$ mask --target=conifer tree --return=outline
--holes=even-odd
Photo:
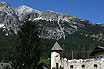
[[[20,27],[20,29],[17,34],[18,39],[17,37],[17,43],[15,47],[15,50],[13,51],[15,51],[12,57],[13,57],[12,63],[11,64],[14,69],[42,69],[37,67],[39,67],[40,55],[41,53],[40,52],[39,39],[40,41],[39,36],[38,28],[35,22],[36,21],[30,21],[26,20],[25,22],[24,20],[24,24]]]

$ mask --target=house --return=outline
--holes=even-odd
[[[104,47],[100,46],[98,46],[91,52],[90,56],[92,56],[96,58],[104,58]]]

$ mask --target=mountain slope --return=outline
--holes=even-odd
[[[83,33],[83,35],[90,36],[92,39],[92,37],[95,38],[103,39],[104,33],[103,34],[104,28],[104,24],[95,24],[90,22],[89,20],[85,19],[81,19],[77,17],[69,15],[62,13],[58,13],[53,11],[49,11],[41,12],[37,10],[35,10],[31,8],[24,5],[21,6],[17,8],[12,8],[8,3],[4,2],[1,1],[0,4],[0,20],[1,28],[3,28],[3,32],[4,30],[6,34],[17,34],[17,30],[20,28],[18,28],[21,24],[22,26],[22,21],[24,21],[28,15],[30,16],[29,20],[36,20],[36,21],[39,26],[41,35],[40,33],[40,36],[41,38],[56,39],[58,40],[62,38],[66,39],[70,34],[72,34],[77,31],[84,30],[87,32],[91,33],[89,34]],[[90,31],[89,29],[90,27]],[[99,34],[96,34],[97,33]]]
[[[12,41],[14,41],[13,44],[15,44],[15,41],[16,35],[13,34],[17,34],[18,29],[19,31],[19,26],[21,26],[28,15],[30,17],[29,20],[34,20],[38,24],[40,33],[41,43],[40,43],[42,47],[42,52],[45,52],[42,54],[46,57],[48,56],[47,53],[48,55],[47,51],[51,51],[50,50],[55,41],[57,40],[62,47],[63,47],[64,51],[64,57],[72,58],[71,57],[71,50],[79,51],[90,50],[91,50],[95,47],[99,45],[100,45],[104,46],[104,24],[97,24],[93,23],[86,19],[81,19],[75,16],[68,15],[63,13],[58,13],[53,11],[49,11],[41,12],[37,10],[31,8],[24,5],[21,6],[17,8],[12,8],[8,3],[0,1],[0,27],[1,45],[0,43],[1,51],[4,52],[5,50],[5,49],[12,46]],[[74,57],[79,57],[83,58],[84,56],[86,59],[86,54],[81,54],[77,52],[76,56]],[[0,57],[2,57],[3,56],[3,60],[7,58],[4,58],[9,56],[5,56],[4,57],[1,52]],[[11,53],[6,50],[6,55],[7,53]],[[88,51],[87,56],[89,53]],[[11,40],[11,44],[10,42]]]

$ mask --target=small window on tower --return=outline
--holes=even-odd
[[[56,69],[58,69],[58,63],[56,63]]]
[[[51,68],[54,69],[56,68]]]

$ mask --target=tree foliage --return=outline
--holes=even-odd
[[[39,39],[40,41],[39,37],[38,28],[36,24],[35,23],[35,22],[30,21],[26,20],[22,26],[21,25],[19,32],[18,30],[17,39],[17,44],[16,44],[13,56],[13,59],[12,64],[11,64],[14,69],[41,69],[37,67],[39,67],[40,55],[41,54],[40,51]]]

